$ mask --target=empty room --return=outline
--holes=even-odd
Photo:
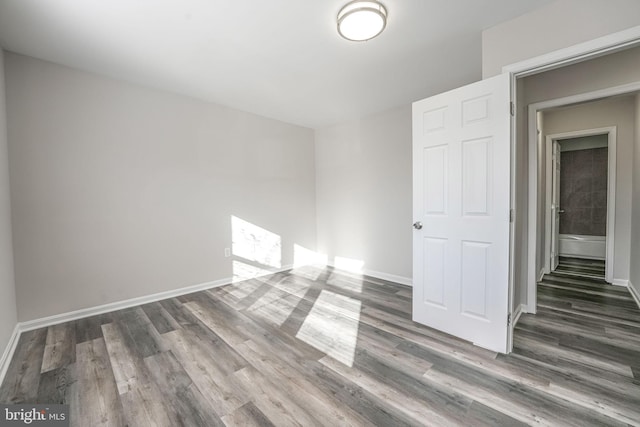
[[[603,426],[640,426],[640,3],[636,0],[323,0],[225,1],[217,0],[0,0],[0,426]]]

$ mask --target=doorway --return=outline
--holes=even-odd
[[[562,216],[563,204],[558,197],[554,207],[553,199],[553,168],[549,166],[552,162],[554,141],[558,143],[556,147],[561,161],[563,153],[561,149],[563,141],[583,137],[607,135],[607,201],[605,237],[605,281],[613,285],[628,286],[631,257],[630,249],[632,222],[631,205],[634,143],[635,139],[635,103],[640,83],[602,91],[588,93],[575,97],[566,97],[534,104],[529,107],[530,111],[529,123],[533,123],[534,131],[541,129],[541,134],[529,139],[529,145],[536,149],[530,159],[529,184],[534,184],[533,201],[529,208],[535,212],[540,212],[541,223],[536,223],[535,214],[530,217],[529,229],[534,252],[540,247],[538,262],[533,259],[530,268],[537,273],[528,283],[528,301],[527,312],[534,313],[537,305],[537,286],[544,275],[552,272],[555,268],[554,260],[555,254],[560,255],[560,244],[564,242],[559,239],[561,232],[558,216]],[[601,253],[602,242],[592,237],[583,242],[578,242],[577,246],[601,246],[590,255],[583,254],[577,258],[602,258],[594,253]],[[551,229],[554,221],[558,222],[558,238],[554,246]],[[585,236],[583,231],[573,231],[574,236],[566,236],[575,240]],[[576,241],[571,241],[569,246],[573,246],[574,256]],[[562,180],[562,169],[560,165],[560,184]],[[605,214],[599,210],[600,218]]]
[[[592,129],[546,135],[546,150],[545,257],[544,273],[548,274],[559,269],[567,274],[576,274],[588,277],[602,278],[611,283],[613,279],[613,259],[615,243],[616,144],[617,136],[617,128],[613,127]]]

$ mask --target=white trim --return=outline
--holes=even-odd
[[[23,332],[50,326],[66,322],[124,309],[179,296],[191,293],[214,288],[229,284],[234,283],[234,278],[225,278],[222,279],[153,294],[129,299],[59,314],[32,320],[19,323],[21,332]],[[253,278],[285,271],[292,269],[292,266],[286,266],[281,268],[268,271],[247,279],[246,280]]]
[[[551,234],[552,226],[552,216],[549,212],[553,203],[553,182],[554,168],[556,168],[553,154],[553,139],[547,136],[545,140],[546,151],[545,154],[545,172],[544,170],[546,188],[545,193],[545,204],[546,208],[544,213],[545,215],[544,238],[544,272],[548,274],[552,271],[551,253],[552,243],[552,238]],[[539,134],[536,143],[542,142]],[[537,129],[537,131],[542,132],[542,129]]]
[[[616,196],[617,174],[617,127],[614,125],[608,134],[608,172],[607,195],[606,245],[605,266],[605,280],[613,279],[614,268],[615,242]]]
[[[527,268],[528,274],[527,298],[528,312],[535,314],[537,285],[535,276],[536,268],[535,256],[536,252],[537,214],[537,166],[538,162],[537,149],[537,136],[536,115],[539,110],[590,101],[613,96],[640,91],[640,82],[632,83],[570,96],[531,104],[528,108],[528,144],[529,148],[528,201],[528,264]]]
[[[553,215],[551,211],[552,176],[553,162],[551,150],[553,141],[607,134],[608,140],[608,171],[607,204],[606,241],[605,270],[605,279],[610,283],[613,279],[613,274],[615,238],[615,205],[616,183],[617,137],[617,126],[611,126],[559,133],[546,136],[546,161],[545,165],[546,179],[546,192],[545,227],[544,264],[545,272],[549,273],[551,269],[550,261],[551,255],[551,224]]]
[[[623,279],[612,279],[610,282],[612,285],[624,287],[629,287],[629,280]]]
[[[521,316],[526,310],[526,306],[523,304],[519,304],[516,308],[511,314],[511,319],[512,319],[511,323],[508,328],[509,333],[508,334],[508,339],[509,349],[508,347],[509,352],[513,352],[513,338],[515,327]]]
[[[529,112],[534,105],[538,111],[539,110],[563,106],[571,104],[577,104],[594,100],[632,93],[635,92],[640,91],[640,81],[626,84],[579,94],[569,96],[540,102],[529,105]]]
[[[528,109],[528,156],[529,160],[528,183],[528,236],[527,240],[528,244],[527,289],[527,313],[536,314],[537,308],[537,291],[536,268],[537,238],[537,213],[538,203],[537,199],[538,193],[537,186],[538,172],[537,168],[538,164],[538,155],[537,151],[538,139],[538,131],[537,110],[530,105]]]
[[[514,310],[513,318],[512,327],[516,328],[515,327],[520,318],[523,313],[526,313],[526,306],[523,304],[521,304],[517,306],[515,312]]]
[[[640,26],[636,26],[631,28],[588,41],[532,58],[512,64],[507,65],[502,68],[502,72],[508,72],[522,77],[562,67],[586,60],[595,58],[628,48],[635,46],[640,45]]]
[[[364,275],[392,282],[402,285],[412,287],[412,279],[407,277],[390,274],[376,271],[372,270],[364,269],[363,272]]]
[[[1,358],[0,359],[0,386],[3,382],[9,367],[11,361],[15,352],[19,338],[21,333],[20,324],[16,324]]]
[[[385,273],[372,270],[364,269],[361,271],[351,271],[343,269],[337,268],[334,263],[328,262],[326,265],[337,271],[339,273],[354,278],[358,278],[364,275],[370,277],[392,282],[398,284],[410,287],[414,286],[413,285],[412,278]]]
[[[509,225],[509,264],[508,287],[508,309],[510,310],[514,307],[515,301],[515,269],[516,225],[520,222],[519,213],[516,209],[516,189],[519,166],[517,160],[517,119],[518,115],[517,106],[517,84],[515,76],[511,73],[510,78],[510,108],[513,108],[511,117],[510,126],[510,180],[509,184],[510,188],[510,210],[509,214],[512,219]],[[511,328],[507,328],[507,353],[513,352],[513,327],[514,321]]]
[[[639,309],[640,307],[640,295],[631,282],[629,280],[628,284],[628,288],[630,293],[638,306]]]
[[[542,268],[538,274],[538,277],[537,282],[543,281],[542,280],[545,274],[545,270],[543,269]]]

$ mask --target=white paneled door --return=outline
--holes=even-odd
[[[414,257],[413,320],[472,342],[477,345],[499,352],[507,352],[509,289],[510,193],[510,150],[511,144],[510,83],[509,74],[504,74],[413,103],[413,165]]]

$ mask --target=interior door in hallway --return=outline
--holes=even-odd
[[[561,165],[561,147],[559,142],[554,139],[552,147],[552,157],[553,161],[552,178],[552,201],[551,208],[552,212],[551,247],[551,271],[553,271],[559,266],[559,241],[560,215],[562,212],[560,205],[560,187]]]
[[[470,341],[482,347],[501,352],[507,352],[509,297],[510,169],[511,127],[509,74],[504,74],[413,103],[413,200],[414,224],[413,255],[414,259],[413,320]]]

